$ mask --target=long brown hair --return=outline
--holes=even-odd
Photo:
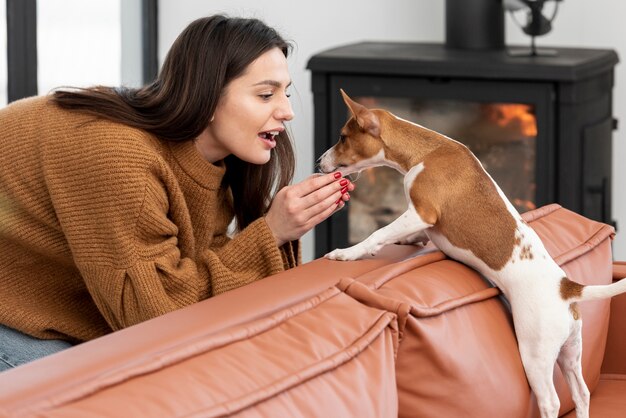
[[[164,140],[181,141],[193,140],[206,128],[228,83],[243,74],[247,66],[268,50],[279,47],[287,58],[291,47],[276,31],[257,19],[233,18],[222,15],[197,19],[187,26],[174,42],[165,59],[158,77],[150,84],[138,89],[99,86],[88,88],[55,91],[52,100],[62,108],[78,111],[145,130]],[[230,154],[225,160],[226,170],[224,185],[229,186],[233,196],[235,216],[238,228],[242,229],[266,213],[275,191],[289,184],[294,176],[295,158],[291,140],[286,132],[281,133],[268,163],[261,165],[249,164]]]

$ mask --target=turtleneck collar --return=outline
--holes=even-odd
[[[196,147],[192,140],[178,142],[170,141],[168,144],[171,151],[178,164],[186,174],[195,180],[199,184],[206,188],[215,190],[219,188],[225,173],[225,165],[223,159],[215,163],[211,163],[204,159]]]

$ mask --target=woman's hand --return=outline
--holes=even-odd
[[[340,172],[326,174],[315,174],[299,183],[285,187],[277,192],[267,213],[265,219],[277,242],[278,246],[299,238],[318,224],[323,221],[336,211],[344,207],[346,201],[350,199],[349,193],[356,187],[347,179],[343,179]]]

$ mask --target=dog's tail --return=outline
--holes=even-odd
[[[565,277],[561,280],[560,287],[561,298],[569,302],[576,302],[609,298],[626,292],[626,278],[608,285],[582,285],[572,281]]]

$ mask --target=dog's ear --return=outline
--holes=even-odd
[[[360,128],[364,131],[376,137],[380,137],[380,121],[376,114],[362,105],[354,101],[341,89],[340,90],[345,103],[356,120]]]

